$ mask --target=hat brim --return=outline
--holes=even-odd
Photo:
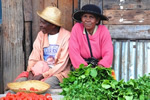
[[[110,20],[105,16],[101,14],[98,14],[92,11],[88,11],[80,10],[81,11],[77,11],[72,15],[74,16],[72,16],[75,21],[80,22],[81,22],[81,15],[85,13],[89,13],[99,16],[100,20],[108,20],[106,21]]]
[[[38,16],[39,16],[45,20],[57,26],[62,26],[62,24],[55,22],[52,20],[47,18],[46,16],[42,15],[42,12],[38,11],[37,12]]]

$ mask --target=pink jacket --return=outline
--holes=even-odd
[[[70,66],[71,64],[69,58],[69,53],[68,49],[70,34],[71,33],[63,28],[60,28],[59,34],[57,42],[57,45],[59,45],[59,48],[55,58],[55,63],[53,68],[51,68],[47,71],[49,76],[47,77],[56,76],[60,81],[61,83],[62,81],[62,79],[66,77],[68,77],[68,73],[70,72]],[[49,34],[44,34],[42,33],[44,32],[40,31],[37,36],[36,40],[35,40],[33,45],[33,49],[29,57],[29,58],[28,64],[27,71],[31,71],[31,69],[37,62],[44,61],[43,54],[43,49],[44,47],[48,47],[49,46],[48,35]]]
[[[98,65],[101,65],[105,67],[110,67],[112,63],[113,57],[113,48],[110,34],[107,28],[103,25],[98,25],[97,31],[92,35],[89,35],[89,38],[92,50],[93,56],[98,59],[99,59]],[[69,43],[69,52],[70,58],[72,63],[75,68],[79,68],[79,65],[82,64],[87,65],[87,64],[83,58],[87,58],[86,59],[91,57],[89,48],[86,36],[87,35],[83,33],[84,27],[82,23],[77,23],[73,26]]]

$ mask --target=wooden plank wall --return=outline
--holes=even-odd
[[[106,14],[110,19],[110,21],[106,24],[120,25],[124,24],[125,26],[125,24],[135,25],[139,24],[137,25],[149,25],[150,23],[150,10],[149,12],[150,8],[149,5],[150,1],[148,0],[120,0],[120,2],[117,0],[104,0],[103,4],[104,8],[104,14]]]
[[[2,45],[3,47],[2,52],[3,56],[2,56],[3,78],[4,88],[5,88],[7,83],[13,81],[18,74],[19,73],[21,73],[24,69],[24,59],[23,42],[23,37],[24,33],[23,32],[24,28],[23,15],[23,10],[22,6],[23,4],[22,0],[2,0],[2,21],[3,19],[2,28],[2,36],[3,40]]]
[[[132,40],[139,39],[150,39],[150,27],[149,29],[150,21],[150,5],[149,7],[150,1],[148,0],[119,0],[121,1],[115,0],[103,0],[103,10],[104,14],[108,16],[110,20],[108,22],[104,22],[104,24],[107,24],[112,36],[112,38],[121,39],[134,39]]]

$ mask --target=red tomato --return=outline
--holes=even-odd
[[[26,88],[19,88],[19,90],[26,90]]]
[[[47,93],[46,92],[45,97],[49,98],[50,96],[51,98],[51,94]]]
[[[5,97],[1,97],[0,100],[5,100]]]
[[[40,91],[37,89],[35,89],[35,91]]]
[[[6,95],[6,96],[10,96],[11,94],[9,91]]]
[[[45,100],[53,100],[52,97],[50,97]]]
[[[30,91],[34,91],[35,90],[33,86],[32,88],[31,86]]]

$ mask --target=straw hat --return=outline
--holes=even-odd
[[[96,15],[102,20],[107,20],[109,19],[105,16],[101,14],[101,9],[97,6],[93,4],[88,4],[84,5],[81,9],[81,10],[76,11],[73,15],[73,19],[79,22],[81,22],[81,15],[85,14],[83,13],[88,13]]]
[[[57,7],[49,6],[50,7],[46,7],[42,12],[38,11],[37,13],[40,17],[49,22],[55,25],[60,26],[61,26],[61,12]]]

